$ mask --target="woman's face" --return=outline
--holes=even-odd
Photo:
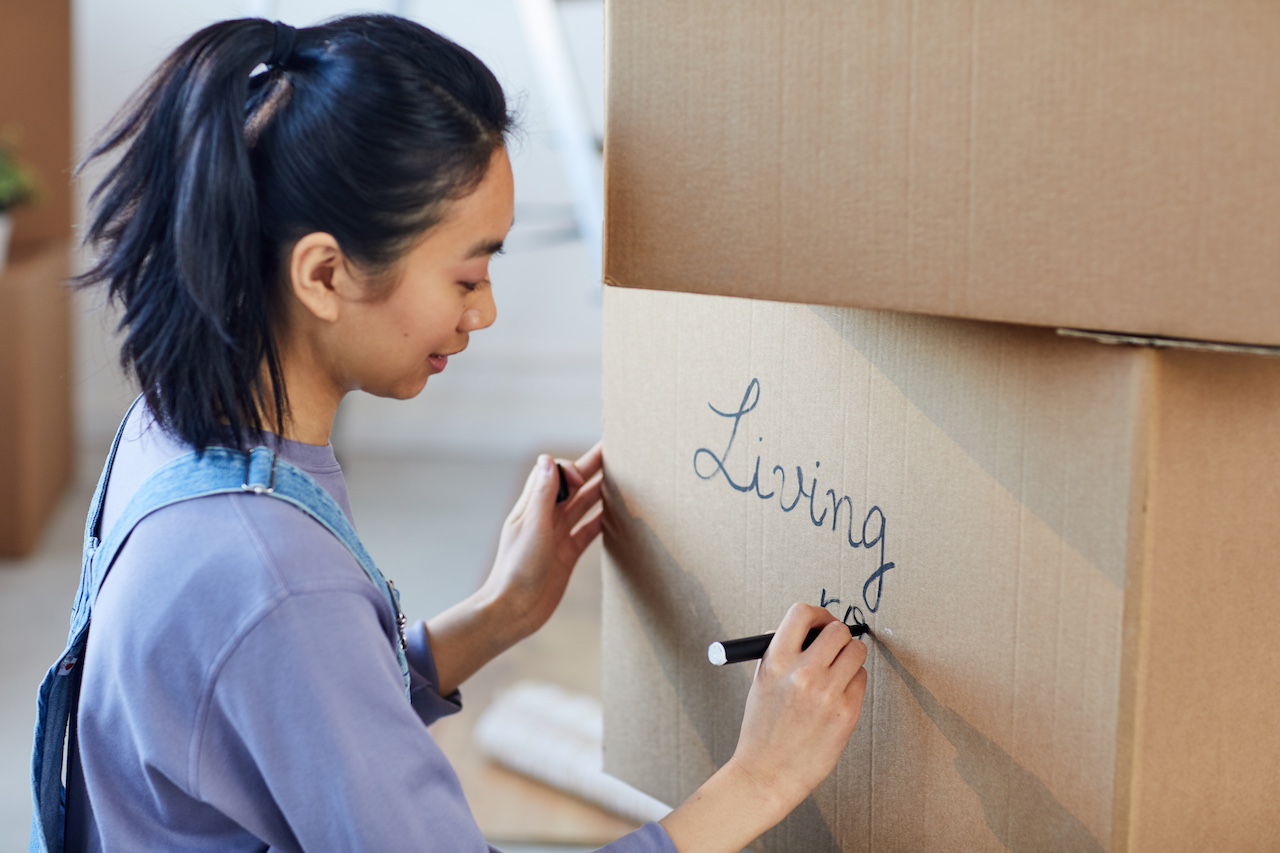
[[[513,177],[507,153],[500,147],[493,155],[484,178],[471,194],[452,203],[446,216],[401,260],[391,293],[378,299],[359,298],[343,301],[338,321],[327,336],[332,350],[328,365],[332,380],[341,392],[360,389],[382,397],[406,399],[420,394],[430,377],[445,370],[449,358],[465,350],[471,333],[491,326],[497,315],[489,278],[489,262],[500,249],[513,220]]]

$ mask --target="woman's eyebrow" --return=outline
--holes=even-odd
[[[473,246],[466,256],[468,260],[483,256],[499,254],[503,251],[504,240],[483,240]]]
[[[474,245],[464,258],[468,260],[487,255],[494,255],[503,253],[504,239],[489,239],[483,240]],[[514,216],[508,230],[514,227],[515,221]]]

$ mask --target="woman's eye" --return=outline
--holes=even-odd
[[[481,282],[459,281],[458,283],[462,286],[469,292],[473,292],[477,289]]]

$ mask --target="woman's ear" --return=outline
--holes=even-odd
[[[318,319],[332,323],[338,320],[344,298],[352,285],[341,249],[333,236],[323,232],[311,232],[297,241],[290,252],[287,274],[290,291],[299,302]]]

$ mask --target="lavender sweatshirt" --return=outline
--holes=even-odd
[[[393,610],[338,539],[285,502],[245,495],[221,495],[190,500],[155,512],[136,527],[108,575],[94,606],[68,782],[68,850],[298,851],[488,851],[451,766],[429,734],[427,724],[460,709],[459,695],[439,696],[436,669],[422,621],[408,630],[413,705],[407,702],[391,639],[395,631]],[[107,532],[140,485],[161,465],[189,451],[155,425],[144,406],[138,406],[125,428],[106,495],[101,529]],[[351,515],[345,483],[332,449],[283,441],[280,455],[312,476]],[[602,849],[614,853],[675,853],[661,826],[650,824]]]

